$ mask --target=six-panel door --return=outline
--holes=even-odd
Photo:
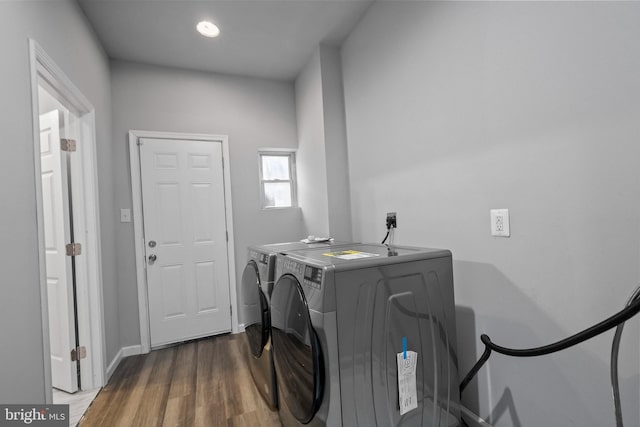
[[[145,245],[151,345],[152,347],[231,331],[231,323],[227,253],[222,144],[214,141],[198,141],[142,138],[140,149]]]

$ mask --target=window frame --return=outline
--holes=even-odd
[[[297,190],[297,184],[295,150],[279,149],[260,149],[258,152],[258,168],[259,176],[260,198],[260,203],[261,209],[267,210],[276,209],[289,209],[298,207]],[[285,157],[288,159],[289,169],[289,180],[280,179],[270,180],[264,179],[263,168],[263,156],[269,157],[273,156],[280,157]],[[291,206],[267,206],[267,203],[265,195],[265,183],[290,183],[291,202]]]

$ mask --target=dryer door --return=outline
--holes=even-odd
[[[308,423],[314,416],[321,404],[324,383],[324,368],[321,347],[311,322],[308,306],[300,282],[292,275],[286,274],[279,279],[274,288],[271,300],[272,330],[272,340],[274,348],[274,357],[278,386],[282,393],[281,400],[297,420],[303,423]]]
[[[245,330],[250,350],[254,357],[260,357],[269,337],[270,325],[270,318],[268,302],[262,290],[259,274],[258,267],[255,261],[250,260],[245,268],[242,277],[243,315],[244,313]]]

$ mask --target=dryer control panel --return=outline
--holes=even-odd
[[[304,284],[315,288],[320,289],[321,287],[323,272],[323,270],[319,268],[306,265],[304,273]]]
[[[269,256],[267,254],[250,249],[249,252],[248,258],[254,260],[259,263],[267,265]]]

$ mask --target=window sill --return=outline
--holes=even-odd
[[[262,206],[261,211],[281,211],[292,210],[298,211],[302,209],[298,206],[291,206],[289,207],[263,207]]]

